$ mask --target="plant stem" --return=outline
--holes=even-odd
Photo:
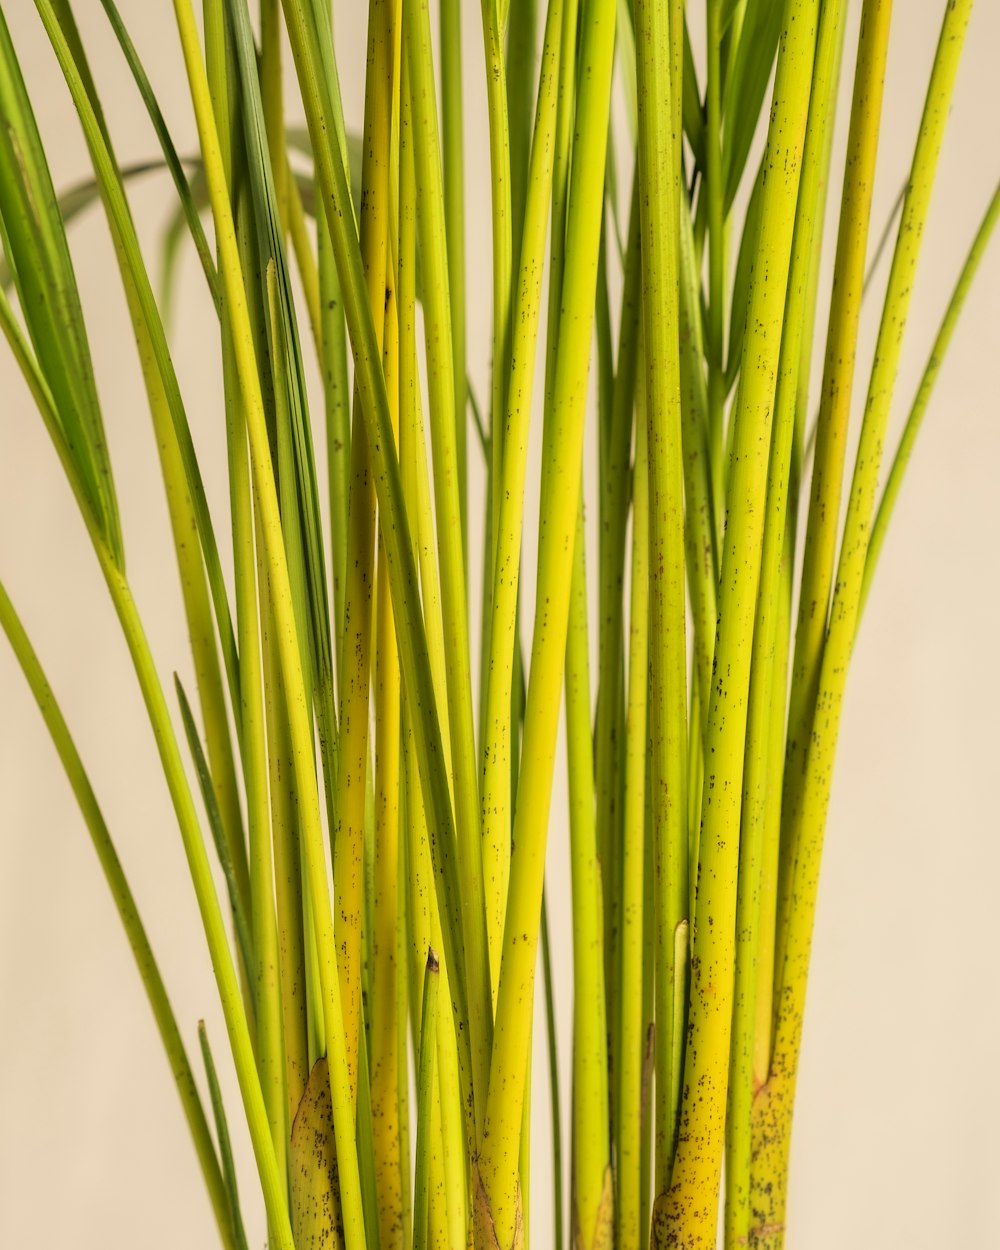
[[[99,546],[97,552],[136,670],[180,828],[211,955],[264,1196],[269,1226],[277,1246],[284,1250],[294,1250],[288,1212],[285,1182],[278,1168],[266,1105],[264,1100],[237,978],[190,790],[165,701],[140,618],[126,579],[114,565],[106,548]]]
[[[755,1191],[767,1194],[769,1204],[762,1217],[769,1234],[758,1239],[761,1250],[777,1250],[782,1244],[792,1108],[797,1071],[820,861],[848,665],[858,623],[881,455],[919,252],[951,97],[971,10],[971,0],[955,0],[946,7],[917,140],[882,315],[852,483],[807,755],[788,818],[794,859],[789,872],[796,905],[786,913],[784,930],[779,930],[776,969],[775,1031],[771,1068],[764,1094],[758,1099],[753,1183]]]
[[[375,687],[375,771],[374,924],[372,937],[371,1076],[380,1250],[403,1250],[404,1232],[399,1107],[399,1066],[397,1048],[399,1039],[396,934],[403,917],[399,896],[400,750],[401,721],[399,668],[384,543],[380,541],[377,580]],[[399,391],[399,333],[396,314],[395,275],[389,269],[387,284],[384,370],[391,413],[398,429]]]
[[[939,371],[970,288],[1000,216],[1000,183],[993,194],[973,241],[947,306],[896,451],[874,520],[866,556],[859,614],[863,611],[898,495]]]
[[[142,263],[109,136],[74,19],[65,0],[40,0],[40,13],[62,63],[78,111],[89,105],[90,117],[81,116],[107,215],[136,341],[160,461],[205,731],[209,763],[241,904],[249,915],[251,887],[225,697],[212,623],[203,557],[208,565],[213,588],[215,610],[224,651],[233,633],[220,571],[211,576],[219,557],[206,537],[210,523],[197,516],[188,474],[193,460],[185,463],[175,426],[181,402],[172,368],[165,369],[166,345],[153,342],[163,334],[151,295],[139,289],[146,274],[136,269]],[[235,703],[238,696],[235,645],[230,650],[230,694]],[[69,83],[71,55],[77,81]],[[191,538],[200,532],[204,552]],[[116,205],[109,198],[117,191]],[[59,22],[59,38],[53,23]]]
[[[866,0],[861,24],[827,340],[826,355],[806,534],[790,699],[785,807],[786,815],[796,803],[792,788],[801,782],[820,669],[840,515],[840,501],[878,140],[892,0]],[[782,847],[778,910],[778,934],[784,932],[794,848],[789,844]]]
[[[221,1239],[227,1250],[237,1250],[227,1191],[195,1079],[166,990],[135,901],[89,779],[49,682],[2,583],[0,583],[0,621],[37,703],[76,798],[132,952],[153,1014],[194,1144]]]
[[[428,1245],[428,1185],[429,1137],[431,1131],[433,1096],[435,1077],[438,978],[439,965],[433,950],[429,948],[424,977],[418,1073],[418,1114],[413,1239],[413,1250],[425,1250]]]
[[[707,346],[708,378],[708,423],[713,497],[717,511],[714,524],[721,534],[723,518],[721,513],[725,490],[724,382],[726,273],[725,190],[722,180],[721,64],[720,59],[722,0],[706,0],[706,38],[707,60],[705,116],[705,147],[706,165],[703,189],[707,206],[708,253]]]
[[[334,842],[334,875],[337,886],[337,943],[345,956],[338,961],[348,1034],[348,1056],[352,1079],[352,1094],[356,1099],[356,1065],[361,983],[363,878],[366,776],[369,764],[369,693],[374,595],[375,494],[367,439],[356,386],[352,436],[345,597],[345,629],[341,654],[341,745],[336,809],[338,822]],[[380,354],[384,346],[389,231],[389,180],[393,53],[399,16],[397,0],[375,0],[369,11],[365,112],[360,237],[366,271],[367,293]]]
[[[573,1225],[578,1244],[588,1250],[604,1250],[613,1240],[607,1041],[608,1030],[605,994],[601,873],[597,840],[589,669],[585,536],[581,498],[574,542],[572,582],[565,664],[565,681],[572,891],[574,999],[573,1045]]]
[[[648,476],[644,388],[639,389],[636,414],[627,707],[624,753],[625,770],[623,832],[621,968],[618,1120],[617,1125],[617,1243],[621,1250],[640,1250],[645,1245],[641,1217],[642,1206],[643,1070],[646,1037],[643,1012],[645,852],[649,614],[649,546]]]
[[[651,787],[655,863],[656,955],[655,990],[657,1029],[656,1070],[656,1190],[663,1193],[669,1185],[675,1118],[674,1089],[677,1078],[672,1061],[675,932],[687,913],[687,817],[685,796],[687,740],[683,493],[680,373],[678,337],[678,277],[679,133],[672,128],[675,92],[673,43],[679,34],[667,5],[636,3],[639,165],[643,269],[643,319],[649,503],[650,691]]]
[[[682,1245],[694,1250],[715,1246],[717,1204],[723,1148],[732,1022],[740,816],[754,613],[757,599],[764,517],[759,501],[765,495],[774,398],[814,54],[818,3],[814,0],[790,0],[785,9],[767,147],[760,234],[744,342],[739,396],[735,415],[713,684],[707,721],[705,779],[691,959],[689,1018],[676,1156],[667,1191],[658,1166],[658,1196],[653,1217],[655,1246]]]
[[[497,543],[493,554],[491,596],[485,719],[482,738],[482,819],[484,874],[487,887],[488,926],[493,995],[498,988],[499,966],[510,866],[512,736],[514,732],[512,709],[514,663],[518,648],[518,593],[532,394],[540,310],[545,235],[554,164],[553,138],[557,119],[558,89],[562,71],[561,56],[563,0],[552,0],[548,13],[527,192],[511,356],[511,371],[507,395],[502,473],[494,485],[500,498]]]
[[[250,443],[251,462],[270,581],[278,651],[288,700],[290,736],[322,989],[342,1212],[347,1250],[363,1250],[365,1238],[354,1124],[354,1110],[331,905],[326,882],[326,867],[315,770],[313,740],[272,465],[245,293],[211,105],[190,0],[174,0],[207,175],[227,301],[231,310],[238,371]],[[287,1212],[275,1207],[287,1228]],[[284,1229],[278,1222],[276,1231],[283,1239]]]
[[[442,169],[454,370],[456,445],[463,554],[467,568],[468,564],[467,418],[466,307],[463,101],[461,33],[461,0],[440,0],[441,109],[442,131]]]
[[[545,849],[570,598],[572,563],[568,558],[576,530],[587,379],[596,287],[615,24],[615,0],[596,0],[587,8],[582,35],[580,88],[576,117],[576,143],[570,184],[566,250],[575,262],[562,276],[562,297],[552,395],[550,439],[547,445],[538,558],[538,591],[514,828],[514,842],[485,1125],[480,1138],[476,1218],[478,1246],[517,1250],[523,1234],[517,1176],[517,1162],[543,881]]]
[[[506,74],[504,63],[501,13],[499,0],[482,0],[486,92],[490,139],[490,162],[493,262],[493,350],[491,424],[491,472],[494,483],[500,482],[503,468],[505,433],[502,422],[506,411],[506,392],[509,364],[509,342],[512,287],[511,160]],[[500,492],[494,487],[490,521],[489,562],[486,567],[490,569],[498,546]],[[495,959],[499,951],[491,951]]]
[[[774,840],[781,798],[780,767],[773,767],[776,721],[783,732],[788,641],[780,625],[787,616],[786,564],[792,557],[787,509],[810,273],[827,134],[834,95],[843,6],[836,0],[823,6],[818,32],[785,305],[771,439],[762,552],[752,646],[740,836],[734,995],[726,1158],[725,1238],[727,1250],[739,1250],[751,1236],[751,1175],[753,1076],[757,1014],[758,959],[770,962],[774,952],[761,942],[764,864],[773,862],[777,849]],[[768,911],[773,907],[773,896],[767,899]]]
[[[446,683],[461,881],[462,930],[469,981],[470,1040],[477,1126],[483,1115],[493,1020],[474,729],[465,571],[461,537],[449,294],[441,164],[427,0],[406,5],[406,51],[417,198],[417,226],[423,262],[428,385],[432,428],[432,453],[445,646],[447,658]]]

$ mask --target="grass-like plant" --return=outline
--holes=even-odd
[[[493,343],[490,391],[476,397],[467,379],[462,86],[461,25],[474,14],[456,1],[370,0],[363,134],[345,133],[329,0],[261,0],[256,25],[245,0],[204,0],[201,31],[190,0],[173,0],[200,145],[180,160],[114,0],[101,0],[163,148],[155,163],[120,167],[69,0],[34,0],[87,138],[94,182],[58,198],[6,21],[0,12],[0,323],[72,489],[135,666],[197,896],[244,1106],[228,1122],[203,1028],[203,1081],[196,1074],[86,769],[37,656],[2,585],[0,619],[44,717],[94,843],[150,999],[226,1250],[246,1247],[229,1133],[249,1131],[273,1248],[519,1250],[527,1244],[532,1050],[549,1055],[554,1111],[553,1247],[714,1247],[724,1162],[725,1247],[783,1246],[789,1144],[819,867],[848,662],[887,526],[944,351],[1000,210],[999,187],[970,248],[897,451],[883,451],[910,295],[972,0],[940,0],[941,32],[898,222],[857,453],[846,478],[850,402],[866,272],[892,0],[863,0],[829,309],[817,308],[835,108],[844,67],[846,0],[705,0],[705,70],[699,78],[680,0],[482,0],[489,125]],[[136,339],[158,447],[196,676],[192,692],[157,672],[131,586],[98,390],[66,232],[72,218],[99,199],[107,219]],[[189,232],[218,318],[230,515],[211,515],[164,321],[128,203],[128,179],[158,166],[169,170],[180,202],[166,254]],[[574,969],[569,1210],[565,1212],[544,868],[562,698],[568,738],[570,885]],[[530,430],[543,423],[535,620],[521,621],[519,594]],[[294,73],[308,132],[285,125],[282,80]],[[540,944],[549,1035],[531,1038]],[[599,447],[596,497],[581,495],[585,438]],[[587,563],[584,503],[598,515],[598,558]],[[487,494],[469,495],[469,459],[482,455]],[[823,381],[810,377],[813,339],[825,324]],[[483,546],[483,584],[470,585],[470,543]],[[305,380],[318,371],[324,411],[310,412]],[[217,526],[232,528],[232,568],[222,567]],[[616,74],[629,116],[608,124]]]

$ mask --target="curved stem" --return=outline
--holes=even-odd
[[[166,990],[135,901],[89,779],[51,687],[5,589],[0,582],[0,621],[37,703],[76,798],[132,952],[155,1019],[201,1167],[221,1239],[228,1250],[237,1250],[227,1190],[192,1070]]]

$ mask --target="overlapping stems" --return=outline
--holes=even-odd
[[[847,7],[841,0],[706,0],[706,80],[699,86],[682,0],[482,0],[490,170],[492,361],[485,414],[467,383],[461,5],[440,4],[440,93],[428,0],[371,0],[360,175],[352,167],[327,0],[262,0],[258,38],[245,0],[205,0],[203,41],[189,0],[174,5],[198,136],[197,179],[178,158],[147,76],[112,0],[102,0],[163,148],[218,316],[233,553],[231,605],[191,431],[95,83],[67,0],[35,0],[87,138],[135,336],[167,494],[202,729],[178,678],[178,709],[227,897],[220,901],[179,741],[126,572],[124,531],[65,223],[6,24],[0,17],[0,216],[6,272],[21,312],[0,291],[0,322],[73,490],[131,653],[186,852],[222,1005],[273,1245],[520,1250],[528,1241],[533,1003],[549,840],[561,699],[565,695],[573,983],[570,1236],[587,1250],[714,1246],[724,1152],[726,1248],[782,1246],[791,1118],[819,863],[848,661],[886,529],[945,348],[1000,211],[994,193],[953,293],[876,512],[880,465],[913,281],[971,0],[948,2],[905,196],[843,527],[840,519],[892,0],[864,0],[831,301],[819,309],[818,276]],[[214,1062],[201,1031],[215,1141],[140,918],[81,759],[22,624],[0,586],[0,619],[42,711],[92,837],[154,1011],[225,1246],[247,1245]],[[540,418],[542,447],[531,659],[523,664],[519,594],[533,420]],[[586,438],[598,448],[597,667],[591,664]],[[825,310],[827,345],[810,481],[803,456],[813,330]],[[330,523],[325,531],[306,378],[315,362],[322,381]],[[474,714],[469,535],[484,542],[478,714]],[[287,34],[309,142],[285,126],[282,52]],[[551,968],[546,968],[548,1066],[558,1106]],[[808,499],[800,586],[794,586],[799,495]],[[749,159],[774,72],[760,166]],[[625,128],[611,122],[615,73],[630,114]],[[470,416],[484,455],[469,467]],[[313,346],[299,333],[298,287]],[[211,211],[214,256],[198,213]]]

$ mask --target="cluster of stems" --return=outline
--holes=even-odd
[[[973,241],[894,459],[883,454],[910,297],[971,0],[947,0],[899,220],[852,476],[844,477],[893,2],[864,0],[855,47],[846,0],[704,0],[704,67],[697,68],[684,0],[482,0],[483,63],[464,64],[461,0],[369,0],[363,133],[346,133],[337,62],[360,54],[337,41],[328,0],[234,1],[173,1],[198,138],[197,157],[181,161],[115,0],[101,0],[162,147],[161,161],[120,167],[69,0],[34,0],[86,137],[94,182],[59,200],[5,19],[0,13],[0,323],[71,485],[134,664],[198,898],[274,1250],[527,1250],[531,1217],[531,1066],[548,1058],[555,1188],[534,1238],[559,1250],[710,1250],[723,1209],[726,1250],[783,1246],[789,1144],[819,867],[848,662],[886,529],[945,348],[1000,209],[999,188]],[[102,203],[131,320],[157,442],[193,659],[194,692],[164,690],[131,588],[104,421],[66,231],[74,214]],[[196,1079],[129,887],[70,730],[2,584],[0,620],[39,704],[99,856],[151,1002],[226,1250],[249,1244],[212,1053],[201,1029],[205,1081]],[[225,423],[230,508],[224,522],[210,512],[166,330],[125,192],[130,177],[166,169],[179,197],[165,257],[190,233],[216,322],[223,395],[200,406],[198,421]],[[467,374],[463,87],[475,72],[486,77],[492,261],[491,376],[478,395]],[[552,962],[573,967],[571,1130],[564,1177]],[[520,608],[532,424],[542,425],[533,621]],[[841,187],[832,296],[818,307],[827,199]],[[835,109],[854,63],[845,168],[831,167]],[[552,819],[560,717],[565,717],[568,820]],[[548,842],[566,837],[572,878],[544,885]],[[810,362],[817,333],[827,342],[814,429]],[[286,122],[286,79],[295,81],[306,130]],[[532,1038],[537,970],[547,1006],[545,1037]],[[571,914],[571,944],[548,933],[552,907]],[[596,446],[597,490],[584,498],[586,440]],[[233,562],[224,568],[214,527],[230,526]],[[470,543],[482,547],[482,583],[471,585]],[[306,382],[320,380],[323,412],[310,412]]]

